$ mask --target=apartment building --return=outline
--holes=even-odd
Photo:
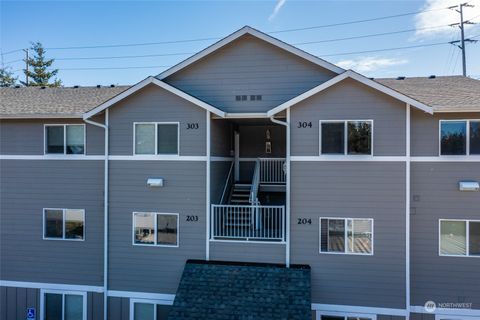
[[[480,81],[463,76],[441,77],[373,79],[339,67],[252,28],[246,26],[168,70],[130,86],[54,88],[0,88],[0,319],[80,320],[245,319],[388,320],[480,320]]]

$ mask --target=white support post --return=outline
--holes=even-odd
[[[239,177],[240,171],[239,165],[240,141],[240,135],[238,131],[235,131],[234,134],[234,180],[235,182],[239,181]]]

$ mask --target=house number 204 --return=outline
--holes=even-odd
[[[312,223],[312,219],[310,218],[297,218],[297,224],[304,225],[308,224],[311,225]]]

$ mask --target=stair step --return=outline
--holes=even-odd
[[[245,199],[231,199],[231,202],[234,203],[249,203],[249,200]]]
[[[249,194],[234,194],[233,193],[232,198],[249,198]]]

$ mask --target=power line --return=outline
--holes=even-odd
[[[185,53],[172,53],[158,54],[138,55],[116,56],[112,56],[90,57],[72,57],[60,58],[56,58],[54,59],[60,61],[75,60],[96,60],[115,59],[119,59],[140,58],[152,57],[169,56],[190,55],[195,54],[193,53],[189,53],[183,52]]]
[[[293,32],[326,28],[345,25],[356,24],[375,21],[383,20],[400,17],[418,14],[421,13],[448,9],[448,6],[443,8],[438,8],[405,13],[378,17],[365,19],[348,21],[337,23],[289,29],[278,30],[267,32],[267,34],[271,34]],[[96,45],[81,46],[61,47],[50,47],[44,48],[50,50],[60,50],[83,49],[111,48],[120,47],[143,46],[169,44],[183,43],[216,40],[222,39],[222,37],[208,37],[206,38],[201,38],[177,40],[153,42],[122,44]],[[5,55],[9,54],[23,50],[24,49],[16,49],[2,54]]]

